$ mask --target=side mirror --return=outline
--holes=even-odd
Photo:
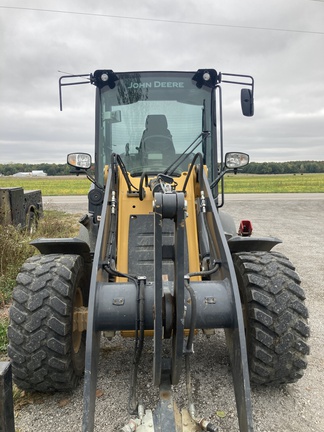
[[[91,155],[86,153],[72,153],[67,155],[67,164],[71,166],[78,169],[83,169],[88,170],[91,166]]]
[[[230,152],[225,154],[225,168],[222,169],[215,180],[209,185],[211,189],[216,186],[226,173],[232,171],[236,174],[237,174],[238,169],[248,165],[249,161],[249,155],[245,153],[237,152]]]
[[[250,117],[254,115],[254,104],[252,91],[249,89],[243,88],[245,89],[241,89],[241,106],[243,115],[246,116]]]
[[[249,164],[249,155],[245,153],[237,152],[231,152],[225,154],[225,167],[231,170],[233,169],[235,170],[239,168],[241,168]]]

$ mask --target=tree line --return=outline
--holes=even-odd
[[[263,163],[252,162],[243,169],[242,172],[252,174],[293,174],[316,173],[324,173],[324,161],[290,161],[288,162],[261,162]]]
[[[4,176],[10,176],[22,172],[26,173],[39,170],[40,171],[44,171],[47,175],[52,176],[69,175],[71,168],[66,164],[54,164],[44,163],[36,164],[14,163],[10,163],[8,164],[0,164],[0,173]]]
[[[72,167],[67,164],[59,164],[51,163],[53,164],[45,163],[35,164],[13,163],[7,164],[0,164],[0,175],[6,176],[10,176],[22,172],[26,173],[30,173],[33,171],[43,171],[49,176],[61,176],[70,175]]]
[[[256,162],[252,162],[242,170],[243,173],[256,174],[293,174],[316,173],[324,173],[324,161],[291,161],[287,162],[264,162],[260,163]],[[7,176],[13,175],[19,172],[30,172],[40,170],[44,171],[48,176],[59,176],[70,175],[71,167],[66,164],[51,164],[47,163],[33,164],[12,163],[8,164],[0,164],[0,175]]]

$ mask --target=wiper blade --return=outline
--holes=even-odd
[[[163,174],[170,175],[172,175],[177,168],[184,162],[186,158],[188,158],[193,151],[202,143],[202,141],[210,135],[210,131],[202,131],[195,139],[184,151],[180,156],[176,158],[174,162],[163,172]],[[190,149],[191,149],[189,153],[185,153]]]

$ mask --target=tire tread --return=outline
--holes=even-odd
[[[76,370],[71,359],[72,341],[72,306],[75,284],[79,273],[83,267],[83,259],[77,255],[67,255],[53,254],[51,255],[37,255],[28,259],[22,267],[17,277],[17,284],[13,292],[13,301],[10,311],[10,321],[8,332],[9,343],[8,354],[12,361],[12,368],[14,381],[21,389],[37,391],[70,390],[76,386],[80,379],[82,374],[80,370]]]
[[[233,258],[243,302],[245,308],[248,357],[249,361],[250,377],[252,383],[257,384],[278,385],[295,382],[302,377],[307,365],[306,357],[309,353],[309,347],[307,341],[309,336],[308,317],[308,310],[304,303],[305,297],[304,291],[300,286],[300,280],[293,265],[283,254],[276,252],[245,252],[233,254]]]

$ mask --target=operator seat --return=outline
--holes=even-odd
[[[145,155],[152,154],[161,154],[165,157],[167,154],[168,158],[175,155],[175,150],[172,139],[172,136],[168,128],[167,120],[165,115],[156,114],[154,115],[148,115],[146,119],[145,129],[143,133],[140,145],[140,152]]]

